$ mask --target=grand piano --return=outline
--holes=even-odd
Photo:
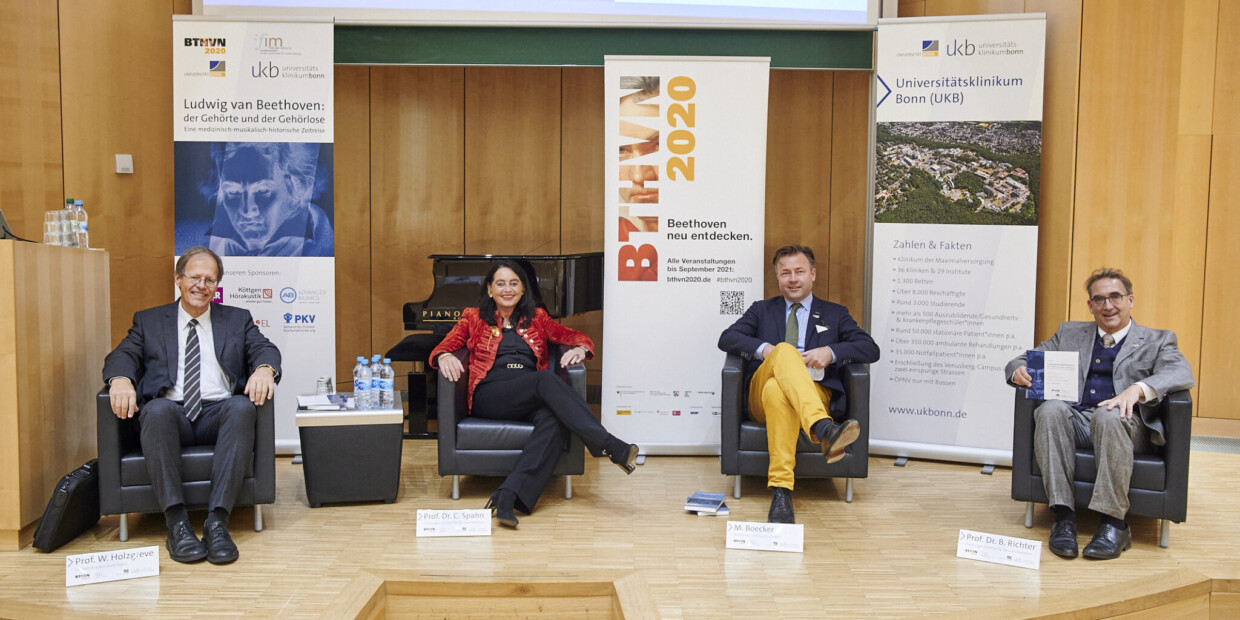
[[[512,259],[525,269],[527,282],[538,282],[530,292],[551,317],[557,319],[576,314],[602,309],[604,272],[602,252],[564,255],[431,255],[434,287],[428,299],[406,303],[403,308],[404,329],[421,332],[408,335],[385,355],[394,361],[425,363],[431,351],[439,344],[459,318],[464,308],[477,306],[484,277],[495,260]],[[435,371],[427,365],[419,364],[409,374],[409,425],[405,437],[432,438],[436,435],[427,431],[429,415],[436,410],[434,400]]]

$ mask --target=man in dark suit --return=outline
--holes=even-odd
[[[813,251],[806,246],[790,245],[777,249],[772,260],[782,295],[754,303],[740,319],[722,333],[717,346],[746,360],[745,369],[750,417],[766,425],[769,455],[768,485],[773,491],[768,520],[775,523],[794,523],[791,493],[794,486],[795,447],[802,430],[821,444],[824,457],[831,463],[843,458],[845,448],[859,437],[861,427],[856,420],[844,419],[846,398],[838,369],[852,363],[873,363],[879,359],[879,349],[873,339],[855,323],[845,307],[811,296],[816,274]]]
[[[1124,519],[1129,507],[1128,494],[1135,452],[1151,452],[1154,446],[1165,445],[1162,420],[1157,417],[1156,405],[1166,394],[1194,386],[1190,367],[1178,348],[1174,332],[1143,327],[1129,318],[1135,302],[1131,281],[1119,270],[1103,268],[1093,272],[1085,283],[1093,322],[1064,322],[1053,336],[1036,348],[1043,351],[1073,351],[1079,353],[1079,397],[1075,403],[1047,399],[1034,410],[1034,456],[1042,473],[1049,504],[1056,517],[1047,547],[1060,557],[1075,558],[1078,554],[1073,486],[1076,447],[1093,447],[1097,473],[1089,508],[1102,514],[1098,529],[1083,554],[1094,559],[1114,559],[1131,546],[1131,533]],[[1030,387],[1032,379],[1025,366],[1025,353],[1006,364],[1005,375],[1013,386]]]
[[[276,346],[260,333],[248,310],[211,303],[223,271],[221,259],[205,246],[186,250],[177,262],[174,279],[181,296],[177,302],[137,312],[128,334],[106,358],[102,377],[108,383],[112,410],[122,420],[138,414],[140,440],[154,491],[164,511],[168,528],[167,547],[172,560],[191,563],[205,558],[216,564],[233,562],[239,554],[226,525],[253,453],[256,407],[273,397],[282,358]],[[200,541],[189,522],[183,497],[180,463],[182,445],[215,444],[208,514]]]

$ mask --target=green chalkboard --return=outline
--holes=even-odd
[[[770,56],[772,68],[870,70],[873,65],[873,30],[791,30],[630,28],[466,27],[382,26],[337,25],[335,29],[335,52],[336,64],[601,66],[606,55]]]

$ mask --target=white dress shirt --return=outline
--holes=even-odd
[[[215,353],[210,306],[198,319],[196,328],[198,335],[201,361],[200,370],[200,388],[202,401],[219,401],[233,396],[233,390],[216,357]],[[171,400],[180,401],[184,400],[185,360],[186,339],[191,328],[188,324],[192,318],[179,303],[178,305],[177,318],[178,363],[175,383],[165,397]]]

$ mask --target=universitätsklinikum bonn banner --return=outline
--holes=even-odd
[[[939,19],[882,21],[878,31],[875,175],[871,331],[882,351],[882,359],[871,367],[871,450],[876,453],[994,464],[1011,464],[1013,393],[1001,377],[1005,362],[1032,345],[1036,277],[1045,31],[1045,17],[1020,15],[967,20]]]

